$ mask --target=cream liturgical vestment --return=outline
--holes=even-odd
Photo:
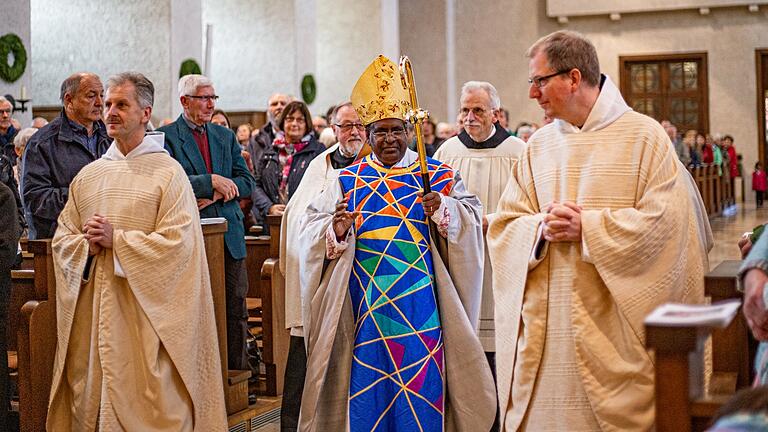
[[[52,243],[57,287],[58,346],[55,360],[47,427],[50,431],[221,431],[227,428],[216,328],[207,264],[196,201],[186,175],[178,163],[164,151],[162,133],[147,135],[142,143],[126,156],[113,144],[103,158],[86,166],[72,182],[68,201],[58,220],[59,225]],[[83,224],[94,214],[105,216],[114,228],[113,249],[104,249],[89,261],[89,247],[82,231]]]
[[[445,141],[434,154],[434,158],[451,166],[459,172],[466,185],[468,191],[479,198],[487,215],[494,212],[511,175],[515,164],[526,145],[523,141],[510,135],[497,127],[493,127],[495,132],[490,139],[483,143],[478,143],[471,148],[466,145],[461,141],[459,136],[453,137]],[[486,256],[483,275],[483,287],[479,326],[479,337],[485,351],[490,352],[495,351],[494,328],[494,308],[491,265],[486,249]],[[486,147],[482,144],[493,141],[493,137],[502,133],[507,137],[494,147]]]
[[[713,242],[701,199],[689,174],[678,160],[667,135],[656,121],[629,108],[612,82],[605,76],[599,96],[582,129],[559,119],[534,133],[518,163],[490,224],[487,239],[494,272],[498,393],[503,430],[650,431],[654,421],[653,361],[644,348],[644,317],[663,302],[703,303],[703,275],[708,270],[707,253]],[[547,205],[570,200],[581,206],[582,242],[544,243],[536,255],[535,245],[540,239],[540,228]]]

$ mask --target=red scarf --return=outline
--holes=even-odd
[[[294,154],[303,150],[309,143],[311,136],[308,134],[303,137],[299,143],[288,143],[283,132],[278,132],[273,142],[273,147],[278,151],[278,159],[282,169],[282,174],[279,189],[280,200],[282,204],[286,204],[288,200],[288,179],[290,172]]]

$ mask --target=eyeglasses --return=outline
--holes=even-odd
[[[286,123],[292,123],[290,122],[296,123],[300,123],[305,124],[306,122],[305,118],[303,117],[286,117],[284,121]]]
[[[475,117],[483,117],[490,111],[480,107],[475,107],[473,108],[462,108],[461,111],[461,115],[463,116],[467,116],[471,110]]]
[[[201,96],[195,95],[186,95],[187,97],[195,99],[202,100],[206,102],[212,101],[216,102],[219,98],[219,96],[215,95],[199,95]]]
[[[545,86],[550,78],[563,74],[570,72],[573,68],[568,69],[564,69],[548,75],[540,77],[533,77],[528,79],[528,83],[534,85],[539,88],[541,88]]]
[[[10,109],[0,109],[0,114],[8,113],[8,114],[12,113],[12,109],[8,108]]]
[[[364,125],[360,123],[349,123],[345,124],[333,124],[341,130],[345,132],[349,132],[350,131],[354,128],[355,129],[362,130],[364,129]]]
[[[405,128],[393,128],[389,130],[375,130],[371,133],[377,140],[381,140],[385,139],[390,134],[397,138],[401,138],[405,136],[406,132]]]

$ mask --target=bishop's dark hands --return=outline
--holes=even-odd
[[[424,210],[426,216],[431,217],[437,211],[440,206],[441,200],[441,194],[436,192],[429,192],[425,196],[421,190],[419,193],[418,191],[418,196],[421,197]]]
[[[347,197],[336,203],[336,211],[334,212],[332,224],[334,232],[336,235],[337,239],[343,238],[352,226],[355,220],[360,213],[358,211],[350,212],[347,209],[349,198]]]

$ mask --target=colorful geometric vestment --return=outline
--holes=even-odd
[[[350,431],[442,431],[444,410],[443,337],[434,291],[433,259],[429,245],[429,232],[421,202],[417,195],[422,188],[418,162],[404,168],[386,169],[368,156],[359,163],[342,170],[339,179],[345,196],[349,197],[349,211],[359,211],[360,215],[355,222],[356,241],[354,262],[349,284],[349,288],[356,328],[349,393]],[[428,159],[432,190],[447,195],[451,192],[454,180],[452,168],[432,159]]]

